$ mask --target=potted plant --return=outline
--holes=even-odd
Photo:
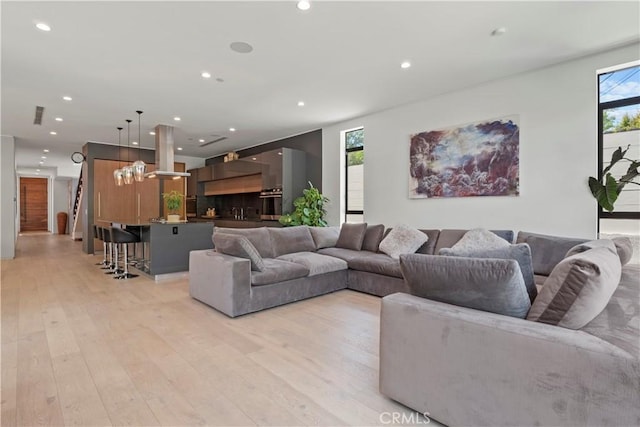
[[[167,222],[180,222],[180,210],[184,196],[184,195],[176,190],[173,190],[168,193],[162,193],[162,198],[166,201],[166,205],[169,212],[167,215]]]
[[[640,185],[640,183],[633,180],[640,175],[638,169],[640,166],[640,160],[632,160],[625,157],[630,145],[624,150],[620,147],[613,152],[610,163],[602,172],[602,178],[599,180],[593,177],[589,177],[589,186],[592,194],[602,208],[610,212],[614,211],[614,204],[626,184],[631,184]],[[625,174],[618,179],[614,178],[609,170],[621,160],[631,162]]]
[[[310,188],[303,190],[303,195],[294,201],[294,212],[289,214],[285,214],[280,217],[279,222],[285,226],[307,225],[310,226],[327,226],[324,216],[326,212],[323,205],[329,200],[321,194],[317,188],[314,187],[310,181],[309,183]]]

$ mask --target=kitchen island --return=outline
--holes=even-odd
[[[214,222],[189,223],[185,222],[173,223],[168,222],[162,223],[158,222],[134,223],[113,223],[113,226],[120,226],[140,235],[142,248],[137,249],[136,256],[142,258],[136,269],[148,276],[157,280],[160,275],[182,272],[187,272],[189,268],[189,253],[193,250],[209,249],[213,248],[212,237]]]

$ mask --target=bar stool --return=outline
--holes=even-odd
[[[117,259],[114,255],[114,246],[112,239],[111,227],[101,227],[102,235],[105,247],[105,254],[108,250],[109,259],[105,268],[103,269],[107,270],[104,274],[116,274],[122,272],[118,270]]]
[[[116,270],[118,270],[117,266],[118,262],[118,245],[123,245],[123,260],[124,268],[121,273],[117,273],[114,277],[116,279],[125,279],[137,277],[139,275],[129,273],[128,268],[128,244],[140,242],[140,238],[131,232],[118,227],[111,227],[110,229],[112,242],[115,247]]]
[[[94,264],[97,265],[105,266],[107,265],[106,254],[105,250],[106,246],[104,242],[102,237],[101,228],[94,224],[93,227],[93,235],[94,239],[97,239],[103,242],[103,259],[101,262]]]

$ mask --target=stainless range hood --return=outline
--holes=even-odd
[[[145,178],[172,179],[177,179],[190,176],[192,174],[185,172],[174,172],[174,150],[173,127],[168,125],[164,125],[160,124],[155,127],[155,162],[157,170],[145,174]]]

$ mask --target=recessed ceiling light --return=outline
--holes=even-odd
[[[199,139],[200,144],[201,143],[205,142],[205,140],[203,139]]]
[[[232,42],[230,45],[231,50],[232,50],[238,53],[248,53],[252,52],[253,48],[251,45],[245,42]]]
[[[136,141],[132,141],[132,145],[138,145],[138,142]]]
[[[35,175],[39,175],[38,171],[37,173],[36,171]]]
[[[282,155],[282,152],[278,152],[278,155]]]
[[[174,120],[176,121],[180,121],[181,119],[181,118],[176,116],[175,118],[174,116]]]
[[[308,10],[310,7],[311,6],[309,1],[305,0],[302,0],[297,2],[297,8],[300,10]]]
[[[207,79],[211,78],[211,74],[210,73],[205,71],[206,72],[202,72],[201,75],[203,78]]]
[[[153,131],[150,131],[149,133],[150,135],[154,135],[157,134]]]
[[[504,27],[500,27],[495,29],[491,32],[491,36],[500,36],[506,33],[507,31],[508,30]]]
[[[43,149],[44,154],[45,153],[47,153],[51,150],[47,149]]]
[[[56,116],[55,121],[62,122],[63,120],[64,119],[60,117],[57,117]]]
[[[406,69],[411,67],[411,63],[409,61],[405,61],[403,62],[402,62],[400,66],[402,67],[400,68]]]
[[[46,156],[41,156],[41,160],[42,158],[43,160],[47,158]]]
[[[44,163],[44,161],[40,161],[39,164],[39,165],[43,165]]]
[[[36,169],[36,172],[40,172],[41,170],[40,169]]]
[[[53,135],[57,135],[57,132],[53,131],[50,131],[50,134]]]
[[[67,101],[71,101],[72,99],[72,97],[68,96],[63,96],[63,100]]]
[[[47,32],[51,30],[51,27],[45,23],[41,22],[40,22],[36,24],[36,28],[37,28],[42,31],[46,31]]]
[[[229,129],[230,132],[235,132],[236,130],[237,129],[232,127],[230,128]]]
[[[177,147],[178,152],[179,151],[182,151],[184,149],[181,147]]]
[[[300,107],[306,106],[304,105],[306,104],[302,101],[300,101],[296,104]]]

